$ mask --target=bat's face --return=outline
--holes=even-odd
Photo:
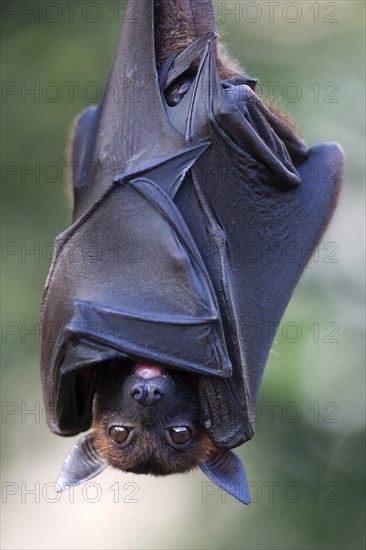
[[[103,459],[115,468],[136,473],[160,475],[183,472],[202,464],[214,452],[215,447],[200,424],[198,394],[194,376],[184,373],[165,369],[155,366],[132,363],[128,365],[114,364],[104,370],[97,389],[94,428],[94,444]]]

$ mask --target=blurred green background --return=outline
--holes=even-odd
[[[40,297],[49,266],[54,237],[68,225],[66,150],[68,135],[75,114],[96,100],[106,81],[115,51],[125,2],[108,1],[53,2],[1,1],[2,19],[1,71],[2,75],[1,126],[2,158],[2,359],[2,548],[172,548],[303,549],[360,549],[365,547],[365,461],[364,434],[365,410],[364,359],[364,87],[365,5],[362,1],[310,2],[215,2],[219,28],[231,54],[246,68],[247,73],[260,79],[261,93],[268,96],[273,88],[276,102],[293,114],[309,146],[320,140],[341,142],[346,154],[345,182],[337,211],[323,240],[309,264],[282,321],[269,358],[259,398],[256,436],[238,451],[245,462],[254,503],[246,508],[220,492],[205,497],[204,476],[199,472],[160,480],[124,474],[108,469],[90,486],[56,496],[53,485],[62,462],[75,438],[61,438],[51,434],[43,418],[39,376],[37,330]]]

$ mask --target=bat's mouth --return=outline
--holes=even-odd
[[[197,374],[187,372],[183,372],[179,370],[172,369],[150,364],[143,362],[138,362],[133,365],[130,373],[133,376],[143,379],[148,380],[159,377],[169,378],[169,379],[177,384],[188,383],[196,387],[198,378]]]
[[[161,376],[167,376],[167,371],[161,367],[156,365],[151,365],[143,363],[137,363],[133,370],[133,374],[138,377],[145,379],[150,379],[155,378]]]

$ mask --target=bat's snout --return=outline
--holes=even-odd
[[[155,377],[157,378],[147,379],[140,378],[134,383],[132,385],[130,389],[130,395],[133,400],[139,405],[143,407],[156,405],[158,403],[163,399],[166,393],[166,383],[164,377]]]

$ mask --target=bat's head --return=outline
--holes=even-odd
[[[112,466],[125,471],[144,474],[163,475],[187,471],[203,463],[213,454],[216,448],[200,424],[198,393],[194,376],[182,372],[163,369],[158,366],[135,364],[123,369],[117,364],[105,369],[97,391],[94,418],[94,444],[101,457]]]
[[[80,439],[71,450],[63,466],[58,482],[60,490],[86,481],[96,476],[108,465],[123,471],[139,474],[166,475],[185,472],[199,466],[210,480],[245,504],[249,504],[249,498],[245,470],[238,457],[232,451],[219,449],[210,438],[200,420],[199,393],[195,376],[188,373],[140,363],[121,364],[116,362],[104,368],[99,377],[94,404],[93,431]]]

